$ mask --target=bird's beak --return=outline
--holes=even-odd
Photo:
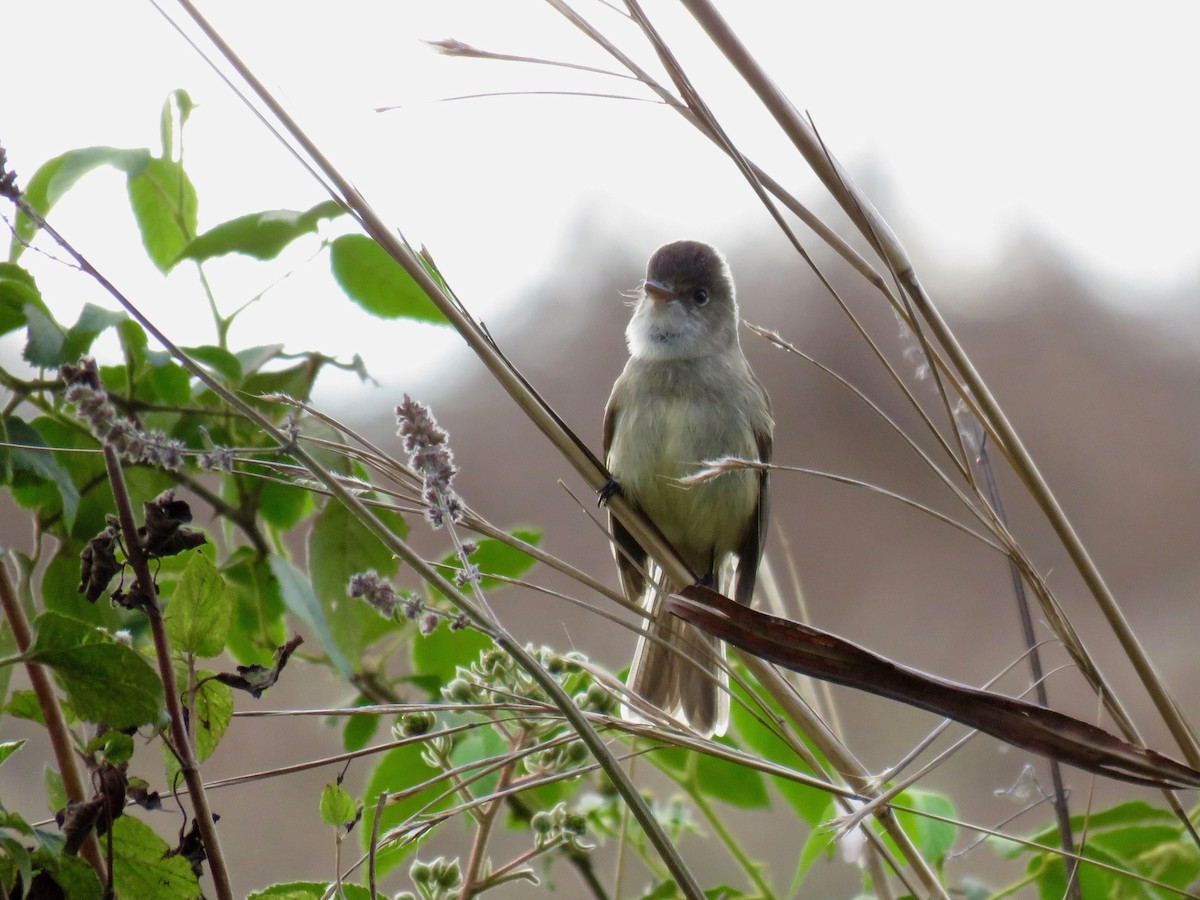
[[[644,282],[643,288],[646,296],[655,301],[660,302],[665,302],[669,300],[674,296],[674,292],[666,285],[660,281],[652,280],[648,280]]]

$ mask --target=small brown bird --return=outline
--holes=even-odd
[[[768,521],[768,479],[766,471],[741,469],[687,488],[676,482],[707,461],[729,456],[766,462],[771,458],[773,425],[768,396],[741,351],[734,286],[725,260],[714,247],[695,241],[678,241],[659,248],[652,256],[625,336],[631,356],[615,384],[605,411],[604,450],[613,481],[604,497],[617,490],[655,524],[702,583],[716,587],[745,605],[751,603]],[[705,735],[725,732],[729,709],[722,643],[660,609],[664,595],[682,588],[658,575],[649,583],[645,573],[648,554],[610,514],[620,581],[625,595],[648,610],[650,638],[639,637],[628,686],[642,698]]]

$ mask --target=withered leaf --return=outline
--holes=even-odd
[[[213,676],[216,680],[232,688],[249,692],[257,699],[268,689],[276,683],[291,654],[304,641],[300,635],[295,635],[291,640],[277,648],[273,665],[269,668],[256,664],[249,666],[237,665],[237,674],[225,672],[219,673]]]

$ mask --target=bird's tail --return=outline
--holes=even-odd
[[[705,736],[719,735],[725,732],[729,719],[729,698],[724,664],[725,652],[724,643],[665,611],[662,600],[670,590],[661,574],[647,589],[643,603],[649,614],[648,635],[639,636],[628,680],[628,687],[649,704],[676,718],[682,719],[695,731]],[[641,718],[635,711],[624,705],[622,716],[633,721]]]

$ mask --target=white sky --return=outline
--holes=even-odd
[[[739,2],[721,4],[739,33],[800,109],[810,111],[827,144],[853,172],[892,183],[882,211],[902,217],[926,252],[957,266],[986,262],[1017,234],[1040,233],[1104,279],[1168,289],[1196,281],[1200,227],[1193,211],[1200,199],[1200,56],[1194,46],[1200,14],[1192,3],[1006,2]],[[751,228],[769,234],[766,215],[731,165],[668,109],[650,104],[558,97],[508,97],[435,104],[436,98],[495,90],[591,90],[641,93],[635,84],[544,67],[439,57],[418,41],[454,37],[484,49],[610,66],[608,59],[544,3],[461,0],[332,3],[199,0],[199,6],[390,221],[431,250],[468,306],[486,315],[518,297],[565,248],[569,227],[587,207],[647,244],[686,235],[725,241]],[[69,148],[94,145],[158,147],[158,112],[168,91],[184,86],[199,105],[187,131],[187,164],[200,193],[201,230],[240,214],[270,208],[304,208],[322,199],[319,189],[146,1],[12,0],[4,6],[6,84],[0,100],[0,138],[25,182],[39,163]],[[66,199],[53,218],[115,281],[191,344],[212,334],[193,272],[178,272],[165,281],[138,255],[120,175],[98,172]],[[323,262],[303,270],[247,313],[233,342],[286,340],[290,348],[361,352],[388,383],[405,371],[399,326],[380,325],[339,302]],[[696,84],[745,152],[804,197],[816,197],[815,181],[681,7],[665,0],[648,0],[645,8],[680,53]],[[316,251],[313,241],[274,268],[236,260],[215,262],[210,273],[227,312]],[[633,26],[594,0],[578,0],[577,8],[655,73],[658,69]],[[27,257],[45,291],[68,304],[100,299],[61,269]],[[432,352],[457,339],[420,328],[421,344]],[[376,114],[381,105],[403,105],[401,111]]]

